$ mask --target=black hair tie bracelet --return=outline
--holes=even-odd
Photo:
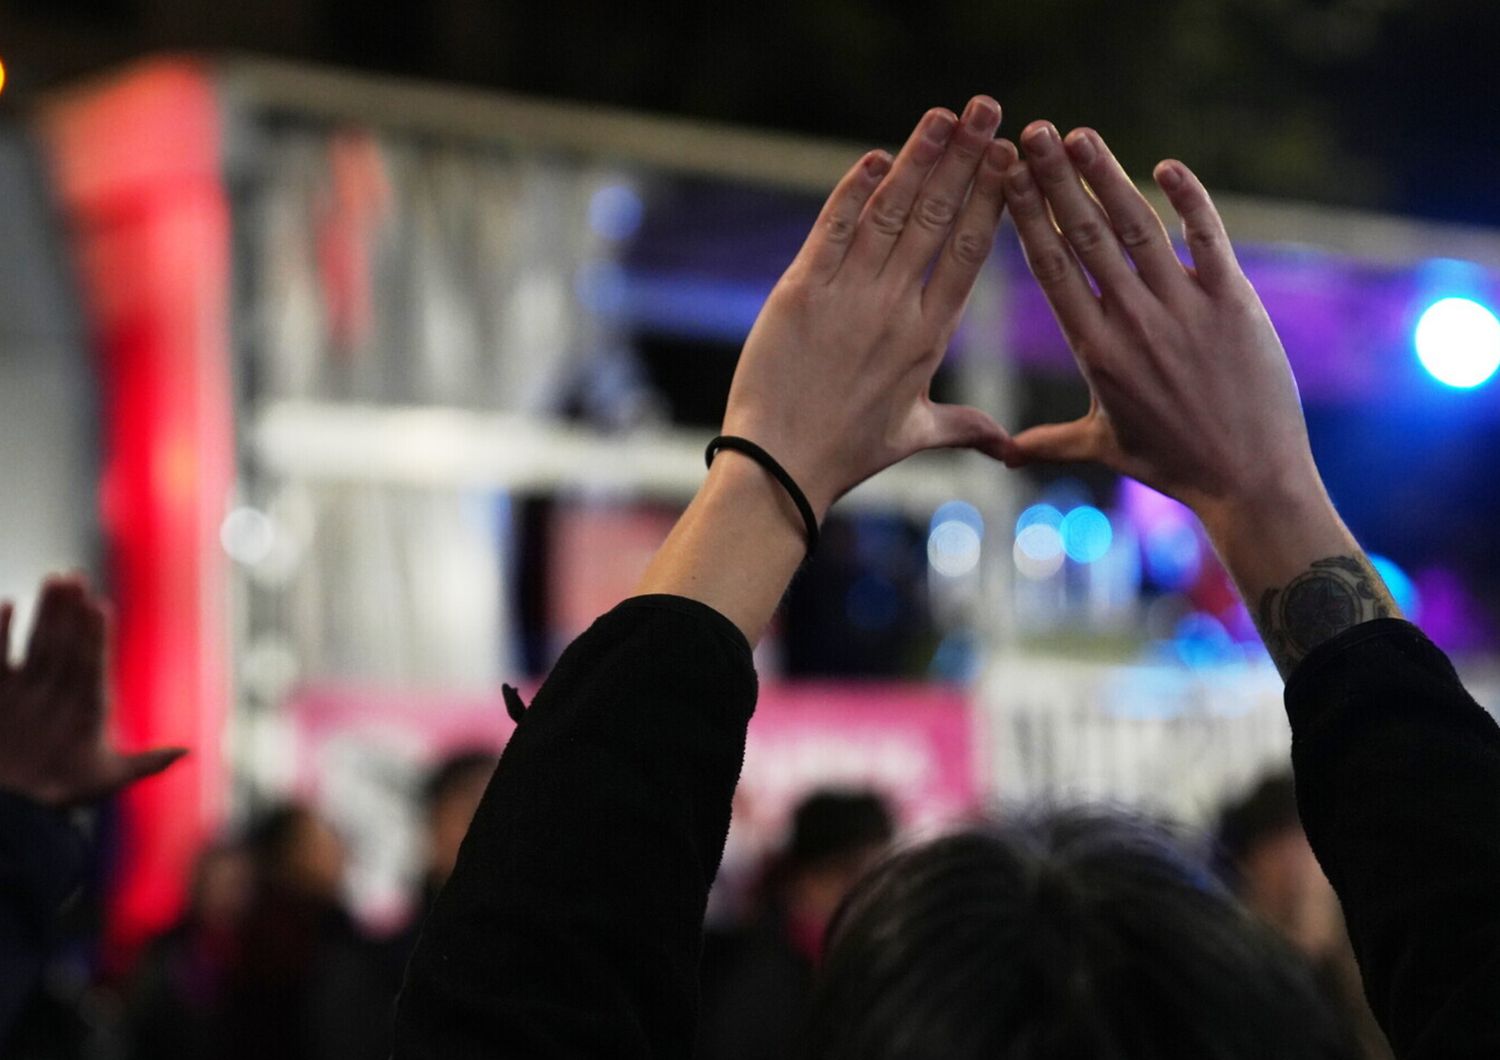
[[[804,521],[807,541],[807,555],[811,556],[817,548],[820,534],[817,518],[806,496],[787,471],[760,446],[742,437],[721,435],[709,442],[705,452],[705,462],[710,468],[717,452],[722,449],[734,450],[752,458],[780,483],[790,497]]]

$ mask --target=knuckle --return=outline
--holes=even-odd
[[[1140,218],[1131,218],[1123,221],[1117,229],[1117,235],[1120,243],[1128,249],[1134,250],[1152,245],[1156,241],[1157,233],[1155,227]]]
[[[1191,247],[1201,250],[1217,248],[1222,242],[1222,235],[1216,226],[1203,223],[1200,218],[1185,225],[1185,239]]]
[[[824,234],[827,241],[836,244],[846,244],[852,239],[856,229],[855,222],[847,216],[836,214],[825,219],[824,226]]]
[[[898,235],[904,227],[906,216],[905,211],[895,204],[883,201],[872,204],[867,219],[869,226],[880,234],[890,236]]]
[[[1045,287],[1055,287],[1067,280],[1070,274],[1072,263],[1065,254],[1058,250],[1041,250],[1029,256],[1029,265],[1036,280]]]
[[[964,229],[955,234],[951,245],[953,257],[961,264],[971,266],[981,264],[988,258],[992,245],[992,238],[985,232],[969,229]]]
[[[1088,219],[1069,226],[1066,235],[1070,243],[1082,252],[1095,251],[1104,245],[1108,236],[1103,223],[1096,219]]]
[[[920,200],[913,214],[917,222],[930,229],[945,229],[953,223],[957,213],[957,206],[952,200],[939,196],[927,196]]]

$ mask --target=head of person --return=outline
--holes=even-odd
[[[247,846],[254,864],[257,883],[263,887],[298,898],[334,903],[340,901],[346,857],[344,844],[332,827],[310,807],[296,803],[286,803],[268,810],[252,825],[247,836]]]
[[[201,927],[213,930],[229,929],[238,924],[249,905],[253,894],[254,868],[249,854],[242,844],[220,841],[204,846],[195,860],[188,888],[187,919]]]
[[[440,887],[452,873],[462,841],[467,832],[497,764],[497,756],[489,750],[471,750],[454,754],[441,761],[430,773],[424,791],[425,816],[427,829],[425,874],[429,887]]]
[[[1216,839],[1222,871],[1242,901],[1305,954],[1319,958],[1339,945],[1342,939],[1341,916],[1336,897],[1311,848],[1301,824],[1292,776],[1277,772],[1265,777],[1242,797],[1226,806],[1220,818]]]
[[[1150,820],[1104,811],[1066,811],[974,828],[898,852],[875,867],[852,891],[831,926],[809,1027],[807,1056],[823,1060],[937,1060],[1059,1060],[1076,1057],[1123,1060],[1179,1056],[1207,1060],[1258,1058],[1341,1060],[1355,1056],[1343,1024],[1322,998],[1304,961],[1246,911],[1175,834]]]
[[[886,850],[895,834],[894,818],[886,800],[874,791],[859,789],[821,789],[805,797],[793,811],[789,836],[779,868],[776,899],[792,914],[816,925],[819,935],[855,883]]]

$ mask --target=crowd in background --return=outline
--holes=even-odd
[[[388,1056],[394,1002],[425,911],[449,874],[496,761],[487,751],[451,755],[433,769],[421,792],[425,820],[424,864],[409,918],[397,930],[374,934],[355,921],[344,899],[345,848],[333,828],[310,806],[292,801],[264,811],[242,834],[207,845],[196,859],[181,918],[147,945],[126,976],[100,984],[80,966],[77,949],[64,949],[16,1028],[4,1054],[23,1060],[70,1056],[83,1060],[177,1060],[279,1057],[291,1060],[377,1060]],[[811,792],[793,809],[776,850],[757,867],[743,894],[710,922],[704,945],[699,1048],[700,1060],[771,1060],[791,1052],[807,1010],[829,922],[856,880],[901,838],[897,814],[884,795],[869,789],[831,788]],[[1365,1004],[1336,898],[1314,857],[1299,823],[1291,777],[1268,776],[1224,808],[1212,835],[1212,862],[1248,908],[1306,960],[1372,1060],[1391,1055]]]

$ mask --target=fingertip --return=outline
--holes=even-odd
[[[870,180],[877,181],[884,177],[891,169],[893,162],[893,158],[890,153],[882,149],[878,149],[867,152],[862,161],[862,170],[865,177]]]
[[[1028,194],[1035,188],[1035,181],[1028,164],[1024,161],[1016,160],[1007,170],[1005,174],[1005,181],[1007,189],[1015,194],[1024,195]]]
[[[1015,144],[1010,140],[1002,138],[992,142],[986,149],[986,164],[1004,174],[1019,160],[1019,153]]]
[[[1153,178],[1160,188],[1169,195],[1179,192],[1186,185],[1185,168],[1181,162],[1170,159],[1159,162],[1153,171]]]

